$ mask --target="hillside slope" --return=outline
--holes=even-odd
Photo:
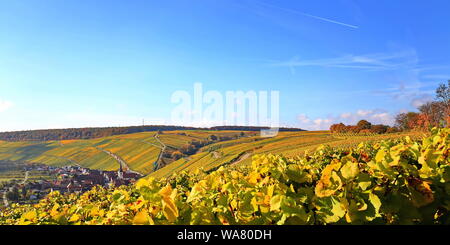
[[[260,137],[258,132],[187,130],[185,131],[151,132],[144,132],[132,134],[110,136],[96,139],[35,142],[12,142],[0,141],[0,160],[6,160],[45,164],[55,166],[77,165],[93,169],[106,170],[110,171],[119,169],[120,163],[124,163],[131,170],[136,171],[144,175],[150,174],[155,177],[165,177],[180,171],[192,171],[198,169],[209,171],[228,164],[249,164],[252,155],[269,153],[276,154],[281,154],[289,157],[303,154],[305,150],[312,150],[323,144],[340,147],[351,146],[363,141],[392,138],[397,138],[412,133],[366,136],[335,136],[326,131],[280,132],[276,137],[268,138]],[[181,158],[177,160],[170,158],[172,152],[186,151],[193,142],[206,142],[204,146],[183,154]],[[164,164],[155,164],[160,157]],[[154,172],[156,166],[163,167]],[[213,136],[218,139],[210,141]]]
[[[408,132],[382,135],[354,136],[350,135],[337,137],[328,131],[307,131],[303,132],[280,132],[276,137],[270,138],[262,138],[258,136],[249,137],[212,144],[201,148],[197,154],[177,160],[169,165],[150,174],[150,176],[157,178],[170,176],[174,173],[184,171],[191,172],[201,168],[205,171],[210,171],[224,165],[235,164],[245,165],[250,163],[253,155],[258,154],[280,154],[288,157],[292,157],[304,154],[307,150],[311,151],[324,144],[338,148],[347,148],[352,147],[362,142],[376,141],[379,140],[400,138],[405,136],[418,137],[422,135],[420,133]]]
[[[213,134],[217,137],[235,137],[242,132],[236,131],[213,131],[190,130],[186,131],[148,132],[110,136],[96,139],[76,140],[46,141],[28,141],[16,142],[0,141],[0,160],[5,160],[35,163],[40,163],[55,166],[77,165],[93,169],[106,170],[110,171],[119,169],[119,163],[114,156],[116,156],[124,161],[130,170],[139,172],[145,175],[151,173],[155,167],[155,163],[163,148],[163,144],[167,146],[171,151],[180,149],[194,141],[207,141]],[[165,159],[166,163],[170,163],[170,159]],[[244,134],[254,134],[254,132],[248,132]],[[158,139],[155,137],[158,133]]]
[[[407,224],[450,224],[450,199],[448,192],[450,181],[450,129],[433,129],[432,136],[413,139],[409,137],[392,140],[378,140],[390,138],[385,136],[378,137],[377,143],[359,145],[347,150],[325,147],[313,152],[291,158],[270,154],[255,155],[249,166],[226,166],[210,173],[201,172],[180,174],[166,179],[142,178],[134,185],[107,189],[99,187],[82,194],[62,194],[54,191],[37,204],[18,205],[0,210],[0,225],[28,225],[32,224],[49,225],[61,224],[66,225],[164,225],[169,224],[184,225],[301,225],[388,224],[392,225]],[[350,143],[348,139],[341,139]]]

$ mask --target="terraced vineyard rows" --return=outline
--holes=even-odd
[[[62,195],[58,192],[53,192],[37,204],[15,205],[0,211],[0,224],[119,224],[124,225],[128,224],[229,225],[285,225],[367,224],[450,224],[450,146],[450,129],[433,129],[430,136],[417,138],[404,137],[360,144],[350,149],[341,149],[321,146],[316,151],[289,158],[271,154],[255,154],[250,165],[235,165],[223,166],[209,173],[198,170],[190,173],[180,173],[169,178],[155,179],[151,177],[141,179],[134,185],[108,189],[99,187],[82,194],[70,194]]]
[[[154,164],[163,150],[165,145],[174,150],[178,149],[191,142],[205,140],[213,134],[220,136],[230,136],[239,134],[241,132],[233,131],[209,131],[193,130],[191,131],[176,131],[164,132],[158,136],[161,142],[155,138],[156,132],[146,132],[124,135],[119,135],[96,139],[84,140],[73,140],[38,142],[10,142],[0,141],[0,160],[6,160],[32,162],[41,163],[54,166],[77,165],[93,169],[112,171],[119,169],[118,160],[110,156],[113,154],[124,161],[131,170],[144,174],[150,174],[154,169]],[[105,151],[112,153],[110,154],[106,153]]]
[[[273,138],[262,138],[258,136],[248,137],[229,141],[221,142],[206,146],[200,149],[200,152],[187,158],[189,159],[182,158],[159,170],[150,174],[152,176],[157,178],[171,176],[174,172],[187,171],[194,171],[199,168],[207,171],[218,168],[223,165],[234,163],[239,157],[245,154],[255,155],[256,154],[280,154],[289,157],[297,156],[303,154],[308,150],[313,150],[322,144],[326,144],[334,147],[349,148],[357,145],[361,142],[400,138],[406,136],[419,137],[421,133],[403,133],[383,135],[377,135],[361,137],[357,136],[336,137],[327,131],[317,131],[309,132],[282,132],[277,136]],[[239,162],[240,165],[247,165],[251,163],[251,156]]]
[[[91,140],[76,140],[57,142],[16,142],[12,143],[8,142],[0,142],[0,159],[5,160],[18,160],[22,161],[42,163],[55,166],[74,165],[80,165],[88,168],[106,170],[117,170],[119,165],[115,159],[99,149],[99,147],[119,156],[128,163],[131,169],[143,173],[147,173],[151,171],[151,165],[155,160],[161,149],[143,141],[150,137],[153,137],[154,133],[140,133],[132,135],[123,135]]]
[[[211,135],[235,137],[241,133],[237,131],[171,131],[161,133],[155,139],[156,132],[147,132],[125,135],[120,135],[103,138],[87,140],[75,140],[40,142],[8,142],[0,141],[0,160],[11,160],[42,163],[54,166],[77,165],[93,169],[113,171],[119,169],[119,161],[112,154],[125,162],[129,169],[145,175],[150,174],[155,177],[164,177],[180,171],[192,171],[198,169],[209,171],[224,165],[235,163],[239,159],[239,165],[248,165],[251,161],[251,155],[258,154],[281,154],[288,157],[302,154],[307,150],[313,150],[322,143],[338,147],[352,147],[363,141],[397,138],[411,133],[404,134],[378,135],[360,137],[347,135],[332,135],[328,131],[304,132],[280,132],[278,136],[271,138],[262,138],[255,132],[248,132],[246,136],[236,139],[217,142],[200,148],[196,154],[183,157],[154,172],[155,164],[166,149],[173,151],[177,150],[193,141],[204,141],[209,139]],[[249,156],[244,159],[240,158],[245,154]]]

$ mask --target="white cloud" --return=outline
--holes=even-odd
[[[318,118],[312,119],[304,114],[300,114],[297,118],[299,122],[299,127],[304,129],[311,130],[328,130],[332,124],[341,123],[341,122],[347,125],[355,125],[358,121],[363,119],[367,120],[373,124],[378,124],[393,125],[394,121],[394,115],[382,110],[358,110],[355,112],[349,112],[343,113],[337,116],[331,115],[327,117],[323,118]]]
[[[312,121],[304,114],[299,114],[301,115],[297,115],[299,116],[297,117],[300,122],[303,123],[309,123]]]
[[[6,101],[0,100],[0,112],[6,111],[7,110],[13,106],[13,103],[9,101]]]
[[[426,65],[419,62],[419,55],[415,48],[411,47],[404,47],[400,46],[392,51],[376,53],[360,54],[350,54],[327,58],[309,59],[301,59],[297,56],[287,61],[270,61],[270,66],[277,67],[284,67],[289,68],[292,74],[295,74],[295,68],[302,67],[344,68],[367,71],[378,72],[383,72],[384,80],[388,86],[373,90],[351,91],[351,93],[357,93],[366,94],[369,96],[381,96],[404,103],[406,103],[415,108],[431,100],[439,83],[444,81],[450,79],[446,72],[450,66],[446,65]],[[440,70],[446,70],[444,73]]]
[[[379,96],[387,96],[394,100],[408,102],[413,108],[417,108],[425,103],[433,100],[433,94],[435,93],[435,89],[439,84],[435,82],[427,82],[415,81],[413,82],[405,83],[401,82],[395,86],[389,87],[388,88],[375,91],[373,91],[373,94]],[[414,76],[411,80],[418,80]]]
[[[307,60],[300,60],[297,56],[288,61],[271,62],[271,66],[282,67],[288,67],[292,69],[295,67],[316,66],[322,67],[343,68],[347,68],[369,70],[375,71],[386,70],[397,70],[403,68],[411,68],[409,69],[417,68],[418,58],[416,50],[411,48],[393,52],[377,53],[359,55],[349,54],[338,57]]]
[[[431,95],[425,94],[420,96],[419,96],[415,98],[411,101],[411,105],[416,108],[418,108],[423,105],[427,103],[428,102],[433,101],[433,97]]]
[[[344,119],[349,118],[350,118],[352,114],[350,113],[343,113],[339,116]]]
[[[367,116],[373,112],[370,110],[358,110],[356,113],[357,115],[363,117]]]

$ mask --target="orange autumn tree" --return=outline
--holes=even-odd
[[[397,115],[395,121],[396,126],[402,130],[428,130],[434,127],[449,127],[450,123],[450,80],[447,84],[443,83],[436,89],[436,100],[428,102],[424,104],[417,108],[420,112],[411,112],[401,113]]]
[[[375,125],[371,123],[366,120],[361,120],[355,125],[346,125],[342,123],[330,125],[330,131],[333,133],[350,133],[369,134],[373,133],[378,134],[382,134],[388,132],[390,133],[398,131],[396,128],[393,128],[387,125],[379,124]]]

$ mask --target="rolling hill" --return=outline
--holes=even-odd
[[[263,138],[255,136],[215,143],[201,148],[198,153],[188,157],[180,159],[163,168],[151,173],[150,176],[157,178],[171,176],[174,172],[186,171],[191,172],[200,169],[208,172],[224,165],[235,164],[245,165],[251,163],[252,156],[256,154],[279,154],[288,157],[293,157],[301,155],[308,151],[314,150],[321,145],[328,145],[337,148],[348,148],[353,147],[362,142],[367,142],[400,138],[406,136],[419,137],[421,133],[414,133],[410,132],[380,135],[362,136],[351,135],[343,136],[336,136],[327,131],[307,131],[303,132],[280,132],[276,137],[270,138]]]
[[[267,138],[259,136],[257,131],[209,130],[175,130],[173,131],[156,131],[114,135],[106,137],[90,139],[80,139],[52,141],[22,141],[16,142],[0,141],[0,160],[18,161],[33,163],[40,163],[55,166],[77,165],[93,169],[106,170],[117,170],[122,162],[126,164],[126,168],[143,174],[155,177],[167,177],[178,171],[192,171],[198,169],[209,171],[228,164],[250,164],[252,154],[263,154],[267,153],[280,154],[289,157],[300,155],[307,150],[313,150],[323,143],[336,147],[350,147],[364,141],[403,137],[412,133],[400,133],[383,135],[363,136],[336,136],[327,131],[287,131],[281,132],[275,137]],[[179,159],[170,158],[171,153],[182,150],[194,142],[204,142],[191,154],[185,154]],[[155,168],[157,161],[163,162],[159,169]],[[211,140],[213,136],[218,139]]]
[[[41,163],[54,166],[77,165],[93,169],[108,170],[118,170],[119,164],[113,156],[117,156],[126,162],[128,168],[146,175],[153,171],[155,163],[164,146],[172,150],[176,150],[194,141],[198,141],[207,140],[211,135],[222,136],[234,136],[240,134],[240,131],[211,131],[193,130],[191,131],[172,131],[161,133],[156,138],[157,132],[145,132],[129,134],[111,136],[93,139],[68,140],[54,141],[22,141],[18,142],[0,141],[0,160],[5,160],[26,162],[33,163]],[[253,134],[251,131],[246,134]]]

